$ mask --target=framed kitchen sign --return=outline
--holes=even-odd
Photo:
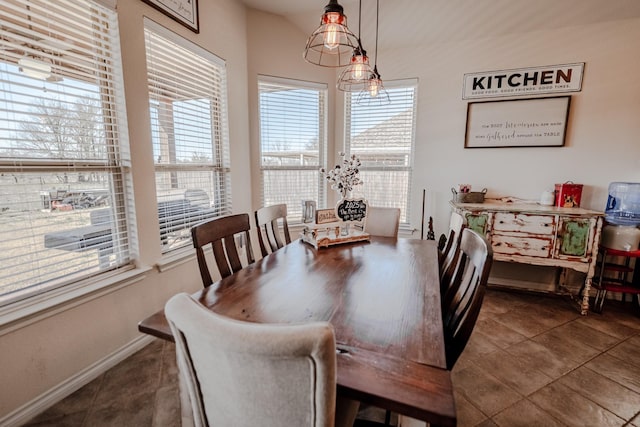
[[[581,90],[582,80],[585,63],[568,64],[514,69],[465,74],[463,84],[463,99],[525,96],[529,97],[544,94],[563,92],[577,92]]]
[[[564,145],[571,97],[567,96],[532,98],[521,99],[480,102],[469,102],[467,108],[467,119],[465,137],[465,148],[525,147],[551,147]]]
[[[198,2],[198,0],[142,0],[146,3],[157,9],[166,15],[190,29],[196,33],[199,33]]]

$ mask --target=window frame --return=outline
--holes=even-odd
[[[410,223],[412,200],[412,182],[414,171],[414,167],[416,140],[417,120],[418,78],[411,78],[409,79],[404,79],[384,81],[385,89],[400,89],[404,88],[413,90],[413,104],[411,114],[411,144],[409,154],[410,158],[407,165],[403,166],[386,165],[376,166],[367,165],[366,161],[363,161],[360,170],[364,172],[374,172],[396,171],[407,172],[407,201],[405,206],[399,206],[390,203],[390,207],[401,207],[400,228],[404,230],[409,230],[412,228]],[[350,130],[352,122],[350,115],[352,111],[352,103],[358,104],[352,101],[354,97],[357,98],[360,94],[345,92],[344,101],[344,150],[348,157],[352,154],[352,136]],[[361,188],[355,188],[354,193],[362,194],[367,183],[365,178]],[[375,108],[388,109],[390,105],[380,105]]]
[[[144,21],[145,43],[145,53],[147,60],[147,78],[151,131],[152,137],[163,126],[154,124],[154,102],[160,102],[154,91],[159,89],[152,83],[149,60],[150,55],[147,44],[147,31],[181,48],[217,69],[220,84],[217,91],[208,92],[203,86],[192,87],[191,91],[206,93],[207,97],[197,98],[174,99],[164,105],[172,105],[171,112],[177,102],[188,100],[195,101],[205,100],[210,103],[209,112],[211,139],[211,162],[184,163],[172,158],[167,162],[159,162],[154,152],[154,173],[156,181],[156,200],[158,204],[159,222],[162,199],[161,190],[158,186],[159,173],[169,173],[176,182],[177,188],[171,182],[172,190],[187,192],[188,188],[181,188],[177,181],[178,174],[201,173],[210,173],[219,178],[208,189],[212,195],[223,194],[222,198],[209,197],[208,201],[212,207],[218,200],[222,200],[220,207],[205,213],[190,213],[188,210],[168,217],[176,219],[166,221],[168,227],[176,227],[183,236],[182,243],[171,246],[166,239],[167,233],[163,234],[162,225],[159,231],[160,245],[163,257],[170,260],[186,251],[192,252],[190,226],[203,221],[230,214],[232,209],[230,150],[229,137],[226,63],[223,59],[161,25],[145,17]],[[170,152],[184,147],[175,139],[178,134],[175,130],[177,121],[175,114],[168,126],[173,130],[168,143]],[[189,80],[162,81],[164,85],[178,92],[177,85]],[[186,220],[186,228],[178,224]],[[155,148],[156,143],[152,139],[152,144]],[[155,46],[155,50],[163,47]],[[202,82],[197,81],[198,86]]]
[[[260,175],[260,202],[263,207],[267,198],[264,177],[266,171],[316,171],[318,190],[314,199],[318,207],[325,205],[327,200],[326,186],[319,172],[321,168],[326,167],[327,161],[328,129],[328,84],[288,78],[265,75],[258,75],[257,83],[258,89],[258,156]],[[275,166],[263,164],[262,113],[261,96],[262,92],[261,83],[289,87],[293,89],[318,91],[319,95],[318,116],[318,165],[309,165]],[[291,214],[297,212],[296,208],[292,209],[288,207],[288,223],[295,225],[302,224],[302,215]],[[304,199],[299,197],[300,202]]]
[[[95,84],[98,97],[100,121],[91,123],[101,126],[104,137],[104,158],[64,157],[45,157],[22,149],[22,154],[15,157],[7,156],[0,158],[0,172],[20,174],[49,174],[102,173],[109,178],[111,189],[108,194],[113,212],[111,238],[114,242],[115,263],[84,268],[58,279],[48,279],[27,285],[21,289],[0,295],[0,326],[45,311],[53,307],[88,294],[111,292],[103,289],[116,283],[129,282],[136,279],[145,269],[135,266],[138,255],[133,204],[131,165],[129,149],[127,117],[124,94],[122,64],[117,13],[114,6],[102,0],[87,0],[82,4],[75,4],[81,11],[92,17],[100,14],[100,36],[109,35],[110,44],[105,53],[91,55],[92,62],[83,63],[96,74],[90,81]],[[83,71],[66,65],[63,57],[58,63],[53,56],[52,76],[58,73],[62,77],[59,81],[83,82]],[[26,52],[42,50],[42,57],[46,59],[50,54],[45,39],[30,41],[26,48]],[[54,22],[58,29],[49,38],[70,34],[61,23],[64,18],[62,14],[60,19]],[[68,38],[69,43],[85,44],[92,43],[92,36],[83,37],[79,35],[75,38]],[[33,98],[43,101],[42,108],[47,108],[46,102],[56,99],[45,95]],[[80,90],[76,95],[78,99],[85,98],[90,92]],[[0,56],[5,63],[12,63],[9,56]],[[75,95],[67,94],[57,102],[70,103],[64,97]],[[19,27],[19,21],[11,21],[15,27]],[[27,33],[39,33],[35,27]],[[30,210],[21,216],[28,219]],[[39,9],[34,9],[33,14],[38,17]],[[36,233],[30,238],[44,236]],[[82,259],[78,251],[75,259]],[[30,102],[32,107],[38,103]],[[99,22],[93,19],[93,25]]]

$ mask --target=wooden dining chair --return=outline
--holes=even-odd
[[[316,427],[351,426],[357,410],[357,402],[344,399],[336,401],[336,344],[333,328],[329,322],[313,322],[297,324],[264,324],[240,321],[225,317],[207,309],[185,292],[170,298],[165,307],[165,313],[176,342],[176,357],[180,381],[182,404],[191,408],[194,426],[255,426],[268,427],[285,426]],[[347,401],[347,408],[340,405]]]
[[[459,254],[451,281],[442,297],[442,310],[447,368],[452,369],[465,347],[470,337],[478,317],[484,296],[493,258],[492,250],[484,238],[476,232],[466,227],[461,233],[460,248]]]
[[[261,251],[263,257],[287,244],[291,243],[290,235],[287,220],[287,208],[286,204],[279,204],[277,205],[263,207],[255,211],[255,218],[259,243]],[[282,228],[282,235],[280,232],[280,223]]]
[[[450,218],[449,231],[445,246],[439,253],[439,262],[441,283],[450,283],[451,276],[457,260],[459,249],[462,230],[465,226],[463,216],[456,212],[452,212]],[[446,290],[441,287],[441,291]]]
[[[392,237],[397,238],[398,234],[400,217],[400,208],[390,208],[367,206],[367,213],[364,227],[364,231],[373,236]]]
[[[199,267],[204,287],[208,287],[213,283],[205,255],[204,250],[210,243],[218,270],[222,278],[229,276],[243,268],[236,244],[236,235],[241,235],[245,246],[246,260],[248,264],[254,263],[254,258],[251,244],[249,215],[246,213],[220,217],[197,225],[191,228],[193,244],[195,248]]]

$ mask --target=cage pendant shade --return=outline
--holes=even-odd
[[[364,89],[367,85],[367,80],[373,72],[369,64],[369,59],[366,54],[366,51],[359,47],[354,50],[348,67],[344,69],[339,78],[337,84],[337,89],[347,92],[357,92]]]
[[[369,75],[365,82],[363,89],[361,89],[355,102],[360,105],[371,106],[382,106],[390,104],[391,102],[389,95],[384,86],[381,78],[377,70],[377,67],[374,67],[374,71]]]
[[[358,45],[357,37],[347,28],[347,17],[344,15],[342,6],[337,3],[337,0],[331,0],[325,7],[324,13],[321,18],[320,26],[312,33],[307,42],[303,55],[304,59],[308,62],[316,65],[328,67],[343,67],[349,65],[351,55],[353,51]]]

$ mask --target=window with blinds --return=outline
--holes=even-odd
[[[359,93],[345,93],[345,149],[348,155],[357,155],[363,164],[359,172],[364,183],[354,189],[353,196],[364,197],[372,206],[385,207],[396,207],[401,209],[401,223],[409,223],[411,184],[415,139],[415,129],[417,80],[408,80],[384,82],[391,101],[389,105],[366,105],[357,103]]]
[[[225,65],[223,60],[151,21],[145,19],[145,39],[152,135],[161,244],[163,253],[191,244],[190,228],[199,222],[231,213],[231,201]]]
[[[285,203],[290,221],[301,222],[302,212],[302,200],[314,200],[320,208],[325,205],[325,193],[320,174],[319,169],[325,165],[326,149],[326,107],[327,85],[273,77],[259,76],[260,164],[262,187],[262,202],[263,206]]]
[[[93,276],[132,266],[136,243],[132,241],[127,212],[130,205],[129,158],[116,11],[89,0],[0,0],[1,29],[0,34],[0,237],[0,305],[22,299]]]

